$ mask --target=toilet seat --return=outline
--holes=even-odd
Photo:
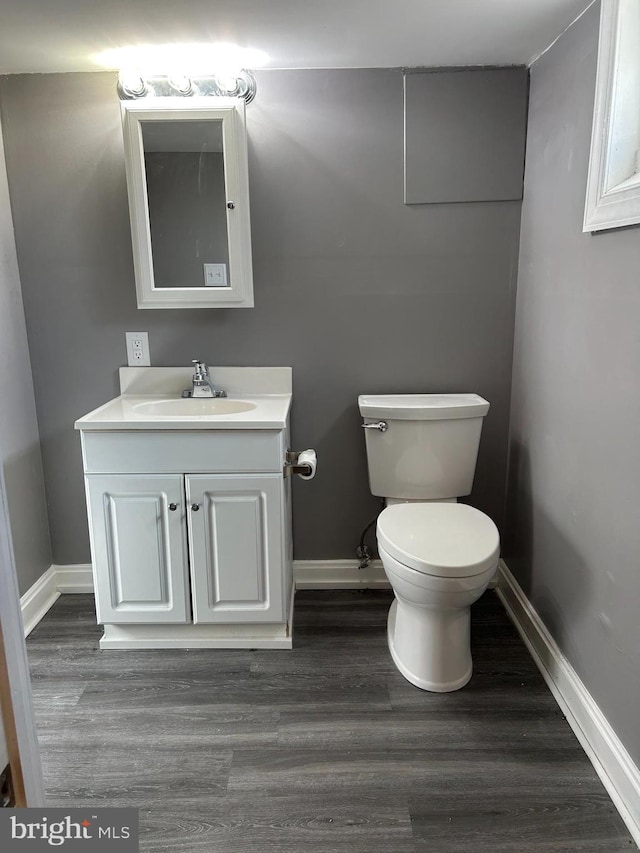
[[[463,578],[479,574],[496,565],[499,554],[499,533],[493,521],[482,512],[472,507],[457,503],[419,502],[398,504],[386,507],[378,517],[377,534],[379,545],[401,564],[421,573],[442,578]]]

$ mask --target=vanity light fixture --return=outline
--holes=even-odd
[[[149,96],[155,94],[139,74],[135,72],[120,72],[118,82],[118,92],[121,99],[126,100]]]
[[[111,49],[95,56],[93,61],[106,68],[119,69],[118,93],[121,100],[132,100],[148,97],[169,97],[216,96],[240,98],[249,104],[256,95],[256,83],[254,75],[248,68],[260,67],[266,63],[268,57],[262,51],[241,48],[236,45],[224,43],[206,44],[141,45]]]
[[[171,88],[176,94],[184,96],[192,96],[200,93],[197,87],[189,77],[182,75],[177,76],[168,77],[168,83]]]
[[[120,72],[117,89],[120,100],[133,100],[148,97],[167,97],[216,96],[240,98],[249,103],[254,99],[256,92],[256,82],[253,73],[244,68],[233,75],[188,77],[183,75],[175,76],[159,75],[144,77],[134,72]]]

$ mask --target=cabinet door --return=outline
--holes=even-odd
[[[184,623],[190,621],[184,494],[182,477],[178,475],[109,475],[86,477],[98,621],[102,623]]]
[[[122,101],[125,160],[130,213],[135,277],[139,308],[253,308],[253,290],[245,104],[241,99],[201,98],[189,97],[169,106],[160,99]],[[202,257],[221,263],[220,279],[203,280]],[[197,258],[193,252],[193,245],[198,247]]]
[[[283,527],[283,479],[281,475],[192,475],[185,477],[188,508],[194,623],[283,622],[285,618],[283,587],[284,568]]]

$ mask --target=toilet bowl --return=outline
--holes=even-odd
[[[469,681],[472,671],[470,644],[470,607],[484,592],[496,571],[499,553],[499,533],[492,520],[477,509],[457,503],[419,502],[390,505],[379,516],[377,526],[378,548],[385,572],[394,592],[395,599],[389,612],[387,630],[388,646],[395,665],[405,678],[419,688],[435,692],[447,692],[459,689]]]
[[[482,594],[496,571],[499,553],[499,534],[493,521],[482,512],[456,500],[472,491],[483,420],[490,408],[489,402],[477,394],[395,394],[387,395],[361,395],[358,399],[366,445],[370,491],[385,499],[386,506],[376,522],[380,557],[396,597],[389,611],[387,635],[390,652],[398,669],[411,683],[424,690],[447,692],[461,688],[471,678],[470,629],[470,607]]]

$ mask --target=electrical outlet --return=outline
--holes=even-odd
[[[128,366],[150,366],[150,360],[148,332],[125,332],[126,342]]]

